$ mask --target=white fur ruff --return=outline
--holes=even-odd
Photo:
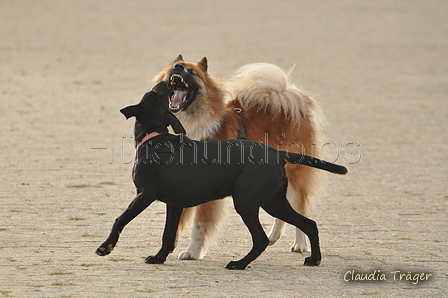
[[[197,82],[200,86],[200,90],[195,100],[187,110],[178,112],[176,116],[185,128],[187,132],[188,137],[195,140],[206,140],[211,138],[216,134],[220,127],[224,114],[224,102],[222,101],[218,102],[207,100],[206,99],[208,95],[206,85],[201,80],[197,80]],[[213,105],[221,105],[218,113],[212,112],[215,110]]]

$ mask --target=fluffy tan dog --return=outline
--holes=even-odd
[[[324,143],[325,118],[318,103],[309,95],[300,90],[289,81],[287,74],[277,66],[269,63],[258,63],[245,65],[236,71],[231,79],[224,83],[208,74],[208,63],[205,57],[195,63],[185,62],[180,54],[171,65],[154,78],[154,82],[165,81],[169,83],[170,97],[169,95],[170,108],[186,129],[188,137],[198,140],[218,140],[243,138],[264,143],[279,150],[305,154],[320,158],[321,150]],[[224,200],[217,200],[185,210],[181,220],[180,230],[186,226],[192,217],[194,222],[190,246],[179,255],[180,259],[199,259],[205,255],[208,241],[213,239],[219,225],[226,216]],[[293,208],[304,216],[308,215],[310,199],[317,196],[323,188],[325,172],[301,165],[287,164],[286,171],[289,182],[287,197]],[[296,229],[295,241],[290,251],[299,252],[308,251],[306,237],[300,230]],[[286,224],[276,218],[268,236],[271,246],[278,240]]]

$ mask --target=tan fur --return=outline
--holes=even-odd
[[[200,66],[200,62],[194,63],[185,62],[180,60],[175,60],[167,69],[163,71],[152,80],[156,83],[163,80],[168,81],[168,73],[175,63],[182,63],[187,68],[191,68],[200,79],[196,81],[201,85],[200,91],[201,90],[193,104],[189,107],[187,111],[178,112],[176,116],[187,130],[187,136],[193,139],[200,140],[206,139],[216,134],[221,125],[221,121],[222,115],[225,105],[223,100],[225,92],[221,81],[208,76],[208,73],[203,71]]]
[[[176,115],[184,126],[190,138],[201,140],[237,139],[238,117],[241,117],[246,127],[247,139],[264,143],[277,149],[319,157],[324,140],[325,119],[318,103],[309,95],[303,92],[290,82],[287,76],[281,69],[274,65],[266,63],[260,63],[247,65],[237,70],[232,78],[224,85],[220,80],[210,77],[206,71],[201,66],[201,61],[194,63],[184,62],[180,55],[167,69],[154,78],[154,83],[163,80],[168,80],[167,74],[175,63],[182,63],[187,67],[191,67],[200,78],[202,86],[201,91],[193,104],[185,111],[178,112]],[[325,172],[305,166],[288,164],[286,170],[290,187],[294,190],[296,199],[290,204],[303,215],[307,215],[311,198],[318,196],[319,192],[323,187]],[[195,222],[207,227],[204,232],[207,241],[213,237],[221,220],[225,217],[225,210],[222,200],[196,206]],[[241,108],[245,113],[239,116],[231,108]],[[181,220],[181,227],[185,226],[188,216],[183,216]],[[191,215],[191,211],[185,211],[185,215]],[[225,105],[225,97],[229,98]]]
[[[313,122],[306,118],[302,118],[300,129],[295,128],[289,120],[284,119],[288,116],[282,115],[279,118],[273,117],[272,113],[260,111],[256,105],[241,116],[246,126],[247,139],[261,142],[266,144],[279,150],[284,150],[296,153],[301,153],[321,158],[320,149],[323,144],[321,135],[313,126]],[[293,207],[303,215],[307,216],[309,205],[309,198],[317,196],[319,191],[322,187],[326,173],[319,170],[301,165],[295,165],[287,164],[285,168],[288,176],[289,186],[294,188],[300,195],[297,205]],[[238,101],[233,101],[234,106],[239,107]]]

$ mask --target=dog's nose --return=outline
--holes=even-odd
[[[173,69],[181,71],[185,70],[185,67],[181,64],[175,64],[173,68]]]

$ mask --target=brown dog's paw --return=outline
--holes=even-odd
[[[321,262],[321,259],[317,259],[312,257],[307,257],[306,259],[305,257],[304,265],[307,266],[319,266]]]

